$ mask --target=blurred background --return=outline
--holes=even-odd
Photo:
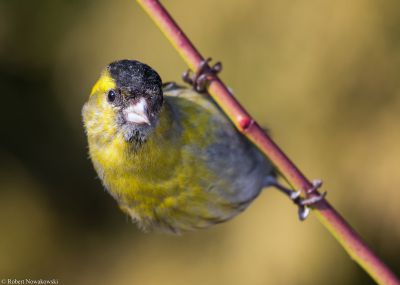
[[[373,284],[372,280],[357,266],[313,215],[302,224],[297,219],[296,207],[278,192],[267,190],[242,214],[233,220],[209,229],[177,236],[140,232],[118,208],[115,202],[103,189],[88,158],[86,140],[81,122],[81,108],[102,68],[113,60],[126,58],[137,59],[149,64],[159,72],[164,81],[179,80],[186,66],[161,33],[133,0],[42,0],[38,1],[0,0],[0,79],[2,99],[0,117],[2,124],[0,150],[0,278],[57,278],[60,284],[238,284]],[[328,198],[391,268],[399,275],[400,268],[400,2],[396,0],[375,1],[371,0],[336,1],[220,0],[185,1],[171,0],[164,3],[203,54],[222,61],[225,66],[221,76],[248,110],[261,124],[269,127],[276,141],[310,178],[322,178],[329,193]]]

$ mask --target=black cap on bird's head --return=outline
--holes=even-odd
[[[143,95],[154,96],[162,101],[162,81],[160,77],[156,71],[149,66],[145,64],[135,60],[121,60],[111,63],[107,68],[112,78],[115,80],[117,87],[123,89],[129,93],[128,95]]]
[[[116,88],[108,92],[108,101],[116,106],[121,107],[117,119],[118,123],[122,129],[126,141],[141,143],[145,141],[148,135],[153,128],[156,122],[163,102],[162,81],[158,73],[149,66],[138,61],[132,60],[122,60],[111,63],[107,68],[108,72],[115,82]]]

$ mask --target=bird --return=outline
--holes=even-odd
[[[203,71],[191,80],[186,73],[185,80],[193,84],[200,78],[202,82],[193,88],[184,87],[174,83],[163,83],[159,74],[148,65],[136,60],[116,60],[105,67],[91,91],[89,96],[82,109],[83,124],[88,141],[89,156],[98,175],[107,192],[116,200],[121,210],[127,214],[145,231],[160,231],[178,234],[185,232],[209,227],[229,220],[245,210],[266,186],[275,186],[286,194],[299,205],[299,213],[306,216],[307,204],[299,200],[299,191],[291,191],[276,182],[277,172],[272,163],[244,136],[235,127],[215,102],[204,92],[204,83],[209,74],[220,72],[220,64],[208,69],[207,60],[202,63]]]

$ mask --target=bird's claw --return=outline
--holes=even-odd
[[[193,75],[190,70],[185,71],[182,75],[182,80],[192,86],[198,92],[205,92],[211,80],[222,70],[222,66],[221,62],[216,62],[213,66],[209,67],[209,63],[211,60],[211,58],[207,58],[206,60],[201,61],[199,68]]]
[[[298,216],[300,221],[303,221],[309,216],[310,212],[310,208],[302,206],[299,206],[298,211]]]
[[[301,198],[300,193],[301,195],[301,191],[293,191],[290,195],[290,197],[295,204],[299,206],[298,213],[299,219],[303,221],[307,218],[310,212],[310,207],[324,199],[328,192],[324,192],[320,194],[307,198]],[[312,183],[313,186],[305,192],[309,195],[312,194],[318,190],[322,185],[322,181],[320,180],[313,180]]]
[[[307,190],[306,192],[309,194],[313,193],[314,192],[320,188],[322,186],[323,182],[321,179],[314,179],[312,182],[312,187]]]

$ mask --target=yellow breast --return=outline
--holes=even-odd
[[[121,208],[140,221],[144,227],[157,223],[180,223],[180,225],[163,225],[170,228],[205,227],[208,219],[214,219],[216,215],[215,210],[211,213],[208,205],[210,201],[218,201],[219,197],[205,189],[216,176],[212,173],[197,155],[205,148],[214,141],[212,136],[213,132],[210,120],[210,115],[202,109],[199,104],[173,97],[167,98],[160,115],[159,122],[147,141],[139,149],[134,149],[130,143],[125,141],[122,134],[116,131],[111,141],[103,144],[97,139],[89,137],[90,156],[105,186],[118,202]],[[178,119],[184,115],[190,114],[190,119],[186,118]],[[210,104],[206,100],[203,104]]]

